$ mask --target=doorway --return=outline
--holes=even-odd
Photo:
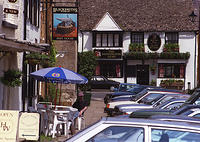
[[[149,85],[149,65],[137,65],[137,84],[144,85]]]

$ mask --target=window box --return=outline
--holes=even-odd
[[[184,86],[184,81],[183,80],[179,80],[169,79],[167,80],[161,80],[160,86],[164,88],[171,89],[175,89],[182,90]]]
[[[144,46],[144,44],[140,43],[131,43],[129,46],[129,52],[144,52],[145,51]]]
[[[179,52],[179,45],[176,43],[167,43],[169,44],[165,44],[163,50],[163,52]]]
[[[125,53],[124,55],[126,59],[136,60],[140,60],[155,59],[179,59],[188,60],[190,56],[190,53],[188,52],[184,53],[174,52],[170,52],[154,53],[138,52],[128,52],[130,53]]]

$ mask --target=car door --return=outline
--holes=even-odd
[[[101,76],[96,76],[96,88],[99,89],[103,89],[105,86],[106,85],[105,78],[104,78]]]

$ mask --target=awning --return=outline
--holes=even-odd
[[[46,46],[42,46],[38,44],[34,44],[29,42],[17,41],[18,40],[9,39],[1,37],[0,38],[0,52],[3,51],[19,52],[29,51],[30,52],[39,52],[37,53],[45,52],[46,48]]]

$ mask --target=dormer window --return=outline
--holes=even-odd
[[[93,47],[122,47],[122,33],[120,32],[94,32],[93,35]]]

